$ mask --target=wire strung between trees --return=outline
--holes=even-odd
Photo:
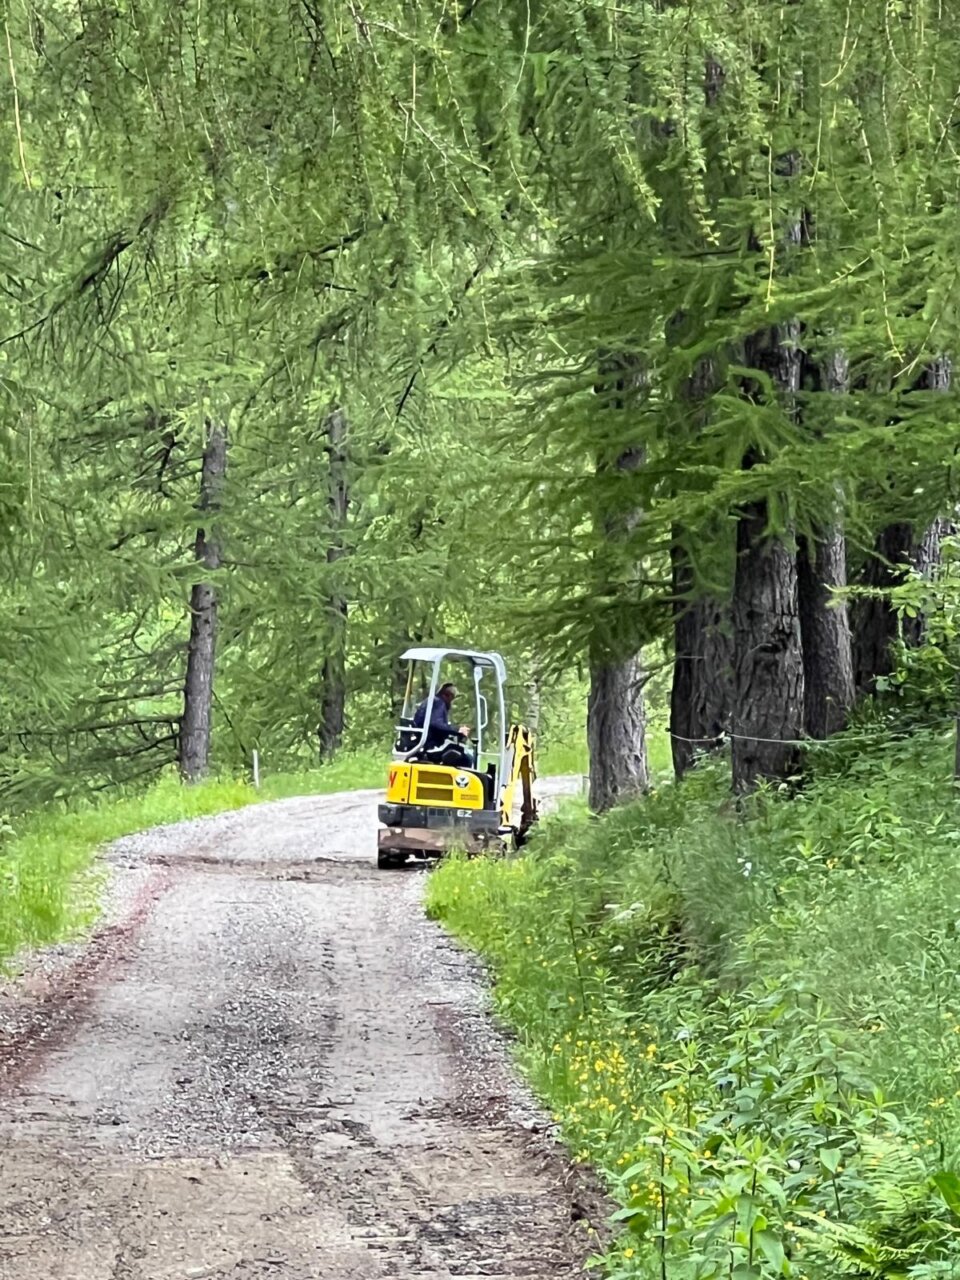
[[[684,736],[667,729],[667,734],[671,739],[691,745],[718,746],[727,741],[742,741],[807,748],[827,745],[834,740],[809,738],[793,739],[773,738],[742,734],[729,730],[724,730],[717,734],[708,737],[694,738]],[[952,731],[957,721],[952,718],[950,720],[931,722],[911,726],[910,733],[928,730]],[[855,742],[871,742],[876,739],[877,733],[845,733],[841,736],[844,743]]]

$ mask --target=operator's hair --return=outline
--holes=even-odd
[[[452,682],[447,682],[442,685],[437,694],[442,696],[445,692],[449,691],[456,695],[458,691]]]

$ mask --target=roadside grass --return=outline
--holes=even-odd
[[[565,776],[586,775],[588,768],[586,744],[562,742],[547,745],[537,756],[537,771],[540,776]]]
[[[572,740],[567,738],[560,741],[547,740],[538,755],[537,769],[540,776],[586,776],[589,769],[589,760],[585,735]],[[657,719],[649,723],[647,733],[648,765],[652,779],[662,781],[672,774],[672,759],[670,741],[665,720]]]
[[[62,940],[89,926],[97,916],[99,880],[93,872],[95,851],[118,838],[156,826],[241,808],[268,800],[382,786],[384,761],[373,753],[346,755],[326,766],[309,771],[264,776],[259,791],[244,779],[220,779],[185,787],[174,773],[163,777],[150,789],[129,795],[109,795],[31,814],[0,830],[0,963],[8,962],[22,950]]]
[[[500,1011],[517,1033],[519,1060],[577,1158],[601,1171],[618,1202],[620,1235],[601,1263],[611,1279],[764,1280],[771,1277],[942,1280],[960,1273],[960,800],[951,781],[951,741],[925,732],[910,738],[879,736],[865,750],[863,734],[842,738],[812,758],[812,776],[795,799],[770,790],[737,810],[729,796],[726,762],[704,765],[680,786],[660,785],[648,799],[596,821],[572,806],[544,822],[524,857],[507,861],[451,859],[428,882],[428,909],[491,963]]]

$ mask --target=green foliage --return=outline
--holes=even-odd
[[[0,794],[16,810],[84,788],[152,778],[175,754],[197,518],[197,470],[206,422],[215,417],[229,428],[214,754],[218,767],[236,768],[254,746],[292,769],[315,760],[318,714],[347,619],[348,746],[368,746],[391,717],[393,659],[408,639],[502,647],[514,671],[546,671],[603,647],[632,651],[670,632],[669,546],[688,552],[700,586],[729,590],[732,522],[747,501],[765,502],[773,532],[813,524],[842,499],[848,526],[865,542],[880,521],[931,517],[951,495],[956,395],[919,386],[921,370],[955,345],[960,323],[950,287],[957,255],[954,55],[960,47],[957,18],[928,1],[892,9],[880,0],[781,6],[708,0],[691,7],[370,1],[273,9],[222,0],[184,11],[51,0],[7,15],[15,110],[4,119],[7,164],[0,175],[8,226],[0,250],[0,652],[17,654],[0,672]],[[770,371],[745,369],[745,341],[760,330],[796,319],[811,367],[841,348],[852,365],[850,392],[836,396],[806,379],[793,405],[770,396]],[[598,351],[642,354],[646,391],[612,415],[595,388]],[[346,519],[330,510],[331,461],[322,426],[334,406],[348,416]],[[598,526],[641,509],[627,536],[601,549]],[[647,465],[628,472],[609,463],[643,445]],[[550,680],[545,701],[567,699]]]
[[[960,1262],[956,1169],[960,1166],[960,1087],[954,939],[960,904],[955,848],[960,835],[950,786],[952,742],[930,731],[910,738],[857,726],[813,756],[811,780],[795,798],[770,788],[735,808],[727,796],[720,762],[702,765],[683,784],[662,786],[647,800],[595,822],[572,811],[547,820],[524,858],[508,861],[451,861],[430,878],[429,910],[492,961],[499,1008],[517,1032],[519,1058],[579,1158],[598,1166],[620,1203],[618,1239],[602,1263],[611,1277],[670,1277],[789,1276],[821,1280],[847,1275],[872,1280],[953,1275]]]
[[[960,322],[951,287],[958,255],[955,61],[960,27],[949,7],[868,0],[648,6],[374,1],[281,8],[218,0],[190,10],[49,0],[6,16],[12,94],[0,188],[8,221],[0,249],[0,795],[11,813],[97,788],[146,782],[169,766],[177,746],[202,444],[212,418],[227,427],[231,447],[222,506],[214,766],[237,772],[255,748],[276,767],[304,769],[316,760],[318,716],[346,631],[347,749],[385,747],[394,713],[396,653],[411,639],[502,648],[523,710],[525,681],[540,680],[544,768],[583,772],[580,662],[599,649],[635,652],[671,630],[671,550],[690,557],[699,587],[729,594],[733,525],[747,503],[763,503],[773,535],[837,515],[865,546],[880,523],[927,520],[953,502],[956,392],[923,384],[922,371],[957,346]],[[796,397],[776,398],[769,369],[749,369],[749,339],[795,323],[807,364]],[[910,658],[912,685],[932,681],[928,704],[946,705],[952,638],[931,623],[930,644]],[[600,352],[621,353],[643,369],[643,394],[625,398],[596,383]],[[345,517],[331,503],[334,466],[325,426],[334,408],[346,414]],[[851,365],[850,388],[831,392],[810,372],[839,350]],[[666,738],[657,728],[654,773],[667,772]],[[624,450],[643,448],[643,467],[613,466]],[[600,541],[613,520],[625,536]]]
[[[326,658],[341,642],[338,600],[348,606],[348,746],[370,745],[376,722],[389,737],[392,668],[397,652],[414,637],[501,645],[505,566],[488,558],[490,493],[477,484],[493,450],[485,441],[505,399],[502,363],[494,353],[463,344],[458,322],[468,293],[496,265],[503,226],[493,178],[509,170],[506,155],[493,156],[475,45],[457,38],[456,14],[387,2],[351,12],[329,3],[289,11],[219,2],[192,13],[55,2],[6,15],[17,115],[7,114],[0,326],[0,651],[7,655],[0,706],[0,795],[16,811],[95,786],[150,779],[175,755],[197,522],[198,464],[207,421],[214,416],[228,428],[230,451],[220,522],[223,544],[214,758],[218,768],[236,769],[253,749],[292,768],[313,764]],[[347,515],[342,527],[330,510],[331,465],[323,425],[333,405],[347,412]],[[514,666],[530,656],[515,646]]]
[[[960,544],[954,536],[942,542],[940,563],[935,574],[926,576],[914,570],[883,593],[900,621],[900,640],[896,654],[897,663],[892,676],[880,678],[878,692],[896,695],[898,716],[902,720],[908,708],[918,717],[948,717],[956,708],[960,686]],[[866,588],[852,593],[854,597],[869,594]]]
[[[697,584],[725,596],[730,591],[731,525],[747,503],[764,503],[772,535],[811,529],[841,502],[849,533],[868,546],[877,527],[896,519],[927,521],[952,503],[957,394],[948,380],[935,391],[920,384],[925,368],[957,345],[957,310],[949,299],[956,226],[949,209],[960,175],[952,137],[958,107],[944,52],[960,48],[957,16],[929,3],[893,7],[881,0],[779,6],[707,0],[694,6],[535,6],[525,91],[515,102],[516,133],[527,144],[528,190],[543,201],[558,228],[510,272],[502,325],[537,349],[512,431],[525,442],[541,505],[562,524],[565,555],[535,547],[540,584],[530,625],[562,659],[583,652],[598,635],[624,647],[662,637],[671,627],[669,546],[679,546],[694,564]],[[639,353],[648,372],[649,393],[608,414],[597,391],[597,352]],[[643,511],[602,583],[593,574],[596,511]],[[770,367],[757,368],[756,339],[794,325],[780,355],[802,348],[803,372],[795,394],[778,394]],[[817,372],[839,350],[850,363],[849,387],[827,387]],[[633,473],[594,464],[642,444],[647,464]]]

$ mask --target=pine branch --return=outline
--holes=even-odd
[[[19,330],[0,339],[0,348],[25,338],[50,324],[70,303],[99,288],[112,268],[126,251],[136,243],[140,237],[160,223],[170,208],[170,202],[163,197],[147,212],[133,231],[119,231],[113,234],[84,265],[79,274],[66,287],[57,301],[42,316]]]
[[[461,309],[464,300],[473,286],[493,260],[494,245],[490,245],[481,257],[463,286],[460,300],[448,312],[438,326],[436,334],[418,363],[410,375],[397,403],[394,418],[399,420],[409,399],[413,392],[416,382],[424,367],[426,360],[436,354],[443,336],[450,328]]]

